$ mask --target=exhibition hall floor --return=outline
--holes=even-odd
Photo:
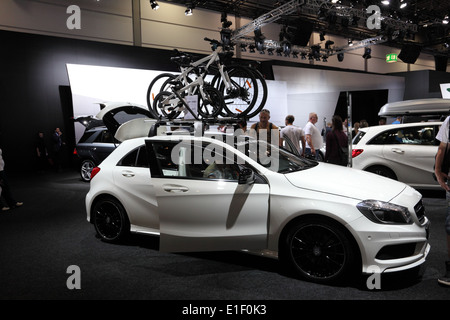
[[[444,223],[445,199],[441,192],[424,193],[427,217],[431,220],[430,251],[427,261],[420,270],[418,277],[405,273],[381,277],[381,289],[368,289],[364,280],[344,286],[330,286],[311,283],[293,278],[281,271],[277,260],[236,252],[223,252],[180,254],[162,253],[158,251],[158,238],[146,236],[133,236],[126,244],[108,244],[96,238],[94,227],[86,220],[84,200],[90,184],[82,182],[75,171],[67,170],[61,173],[46,173],[27,175],[9,174],[9,180],[15,197],[24,203],[23,207],[0,213],[1,262],[0,267],[0,300],[178,300],[193,301],[205,300],[216,301],[324,300],[450,300],[450,288],[438,286],[437,279],[444,271],[444,261],[446,254]],[[77,267],[80,287],[69,289],[72,275]]]

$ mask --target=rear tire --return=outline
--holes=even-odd
[[[398,180],[396,174],[390,169],[386,167],[382,166],[374,166],[366,169],[366,171],[377,174],[378,175],[386,177],[394,180]]]
[[[117,199],[110,197],[107,197],[97,200],[92,209],[93,217],[93,222],[97,233],[101,239],[107,242],[117,242],[125,238],[130,233],[130,224],[124,208]]]
[[[91,179],[91,175],[92,169],[96,166],[94,162],[93,161],[89,159],[86,159],[82,161],[80,168],[80,175],[82,180],[86,182],[89,182]]]

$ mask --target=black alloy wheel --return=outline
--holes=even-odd
[[[321,219],[309,219],[295,224],[290,229],[287,234],[283,248],[281,248],[280,259],[289,265],[298,275],[307,280],[318,283],[336,283],[344,279],[348,272],[353,267],[354,259],[354,255],[351,244],[341,226],[336,223]]]
[[[116,242],[124,238],[129,233],[130,227],[129,221],[127,216],[125,210],[118,200],[109,197],[98,200],[95,204],[92,210],[94,220],[94,224],[97,234],[104,240],[108,242]]]

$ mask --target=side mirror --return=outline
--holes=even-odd
[[[239,179],[238,183],[241,184],[253,184],[255,179],[254,178],[254,171],[248,168],[242,168],[239,173]]]

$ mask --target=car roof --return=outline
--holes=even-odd
[[[369,131],[375,133],[393,129],[410,127],[419,126],[431,126],[440,125],[444,122],[440,121],[433,121],[431,122],[421,122],[409,123],[393,124],[379,125],[360,128],[359,131],[367,132]]]

